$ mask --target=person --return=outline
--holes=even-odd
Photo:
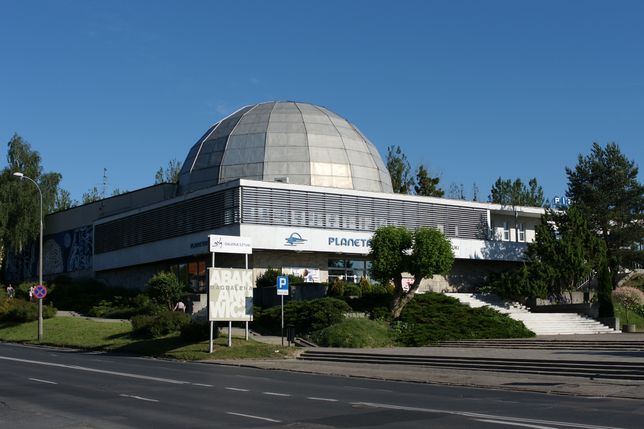
[[[11,299],[14,298],[15,294],[15,290],[12,285],[11,282],[7,287],[6,289],[8,297],[9,298]]]
[[[178,301],[173,310],[174,311],[180,311],[185,312],[186,310],[186,306],[182,301]]]
[[[33,300],[34,288],[32,285],[29,289],[28,293],[29,297],[29,301],[32,301]]]

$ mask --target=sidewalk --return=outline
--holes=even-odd
[[[441,369],[424,366],[366,364],[332,362],[300,361],[295,359],[281,360],[205,361],[214,364],[298,372],[410,382],[488,388],[593,397],[606,397],[644,400],[644,382],[633,380],[596,379],[583,377],[568,377],[549,374],[524,374],[470,370]],[[389,354],[405,356],[479,357],[517,359],[572,360],[582,362],[617,361],[626,363],[631,362],[644,364],[644,351],[634,352],[579,350],[556,350],[468,348],[448,347],[420,347],[418,348],[397,348],[367,349],[327,349],[332,350]],[[609,335],[614,340],[625,340],[644,341],[644,334]],[[596,336],[566,336],[566,339],[588,339],[610,341],[604,334]]]

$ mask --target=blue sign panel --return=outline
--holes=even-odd
[[[277,279],[277,295],[289,295],[289,289],[288,276],[278,276]]]

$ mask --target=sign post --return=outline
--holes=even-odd
[[[289,294],[289,289],[288,276],[277,276],[277,295],[281,297],[281,345],[284,346],[284,296]]]
[[[208,309],[208,319],[210,323],[210,330],[209,353],[213,352],[214,321],[228,321],[228,347],[232,347],[232,321],[246,321],[246,337],[248,341],[248,322],[252,320],[253,312],[253,271],[248,269],[248,254],[252,254],[252,243],[250,238],[233,236],[209,235],[209,243],[212,254],[212,265],[209,269]],[[245,269],[231,269],[215,268],[215,256],[216,252],[223,253],[245,254]]]

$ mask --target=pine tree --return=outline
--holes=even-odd
[[[440,181],[440,177],[433,177],[429,176],[428,170],[421,164],[418,168],[416,174],[416,184],[414,188],[416,195],[427,196],[440,197],[444,197],[444,191],[437,186]]]

